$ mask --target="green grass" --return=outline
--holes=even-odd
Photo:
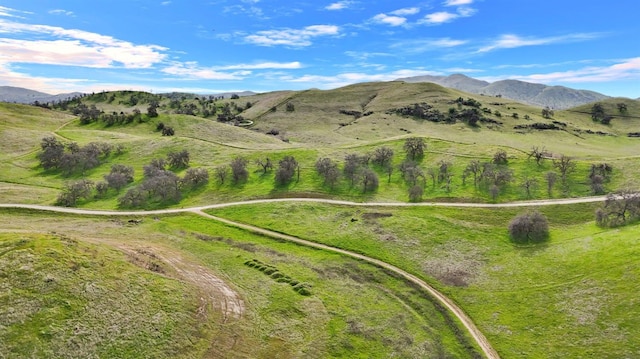
[[[214,210],[213,214],[365,254],[396,265],[425,279],[450,296],[467,311],[503,357],[631,357],[637,355],[639,348],[636,339],[640,334],[640,321],[629,315],[637,304],[635,297],[638,288],[635,279],[640,273],[637,257],[640,251],[636,225],[621,229],[603,230],[593,225],[593,205],[555,206],[538,208],[551,220],[551,239],[543,244],[519,246],[512,243],[507,234],[507,224],[522,209],[493,209],[415,208],[397,209],[381,208],[355,209],[325,205],[281,203]]]
[[[186,358],[201,355],[208,345],[206,324],[194,316],[199,299],[192,288],[185,284],[159,275],[130,264],[122,253],[105,247],[88,244],[63,235],[47,235],[3,232],[0,236],[0,302],[0,350],[6,358],[41,357],[115,357],[144,358],[165,356]]]
[[[0,225],[8,230],[16,230],[28,224],[31,231],[40,231],[55,225],[56,232],[74,239],[89,237],[92,243],[167,249],[183,256],[187,254],[197,263],[201,263],[223,280],[229,282],[245,301],[246,312],[238,322],[209,323],[215,339],[221,336],[234,338],[236,344],[216,356],[227,358],[243,357],[270,358],[326,357],[351,358],[425,357],[437,353],[444,356],[465,358],[474,355],[474,346],[449,315],[431,302],[424,292],[408,285],[405,281],[367,264],[334,254],[276,241],[222,225],[195,215],[168,216],[155,219],[144,217],[142,223],[134,226],[126,225],[126,218],[121,220],[97,217],[79,217],[20,210],[3,210]],[[261,272],[243,264],[252,259],[275,266],[282,272],[309,286],[312,295],[303,296],[292,290],[291,285],[273,280]],[[175,293],[185,292],[173,287]],[[145,348],[142,342],[138,347]]]
[[[169,98],[160,99],[160,116],[143,123],[106,127],[101,122],[83,126],[66,113],[13,104],[0,104],[0,202],[52,204],[66,181],[82,178],[78,174],[68,177],[39,168],[36,156],[41,138],[50,135],[82,145],[96,140],[125,145],[125,150],[83,176],[98,183],[115,162],[134,166],[136,182],[118,193],[112,190],[105,198],[80,202],[82,208],[117,209],[117,198],[142,181],[142,168],[152,160],[185,149],[190,152],[191,166],[209,168],[211,176],[207,186],[187,192],[179,204],[148,204],[148,210],[164,206],[183,207],[257,198],[292,197],[325,197],[357,201],[408,202],[408,187],[396,169],[388,182],[382,169],[374,167],[381,179],[378,191],[366,194],[343,179],[334,189],[325,187],[313,167],[318,158],[329,157],[341,164],[347,154],[371,152],[383,144],[395,150],[394,167],[404,161],[403,139],[413,136],[424,137],[428,147],[420,166],[425,172],[442,160],[451,162],[454,177],[449,191],[441,184],[425,183],[424,201],[492,201],[486,188],[476,188],[470,179],[463,185],[461,175],[470,160],[489,161],[498,149],[507,151],[515,181],[500,192],[497,202],[529,199],[520,183],[526,178],[538,179],[531,199],[549,198],[543,175],[554,168],[548,159],[540,167],[526,157],[532,146],[544,145],[551,154],[573,156],[578,169],[570,175],[566,192],[557,184],[550,197],[590,196],[587,174],[590,164],[607,162],[615,169],[606,191],[640,186],[640,139],[625,136],[640,126],[640,101],[618,99],[603,101],[606,112],[616,116],[609,126],[591,121],[589,105],[555,113],[554,119],[543,119],[540,109],[507,100],[463,93],[431,84],[363,83],[333,90],[284,91],[216,102],[219,108],[224,102],[253,105],[240,115],[255,122],[249,130],[198,117],[170,114]],[[601,230],[592,225],[594,205],[542,207],[552,224],[551,241],[535,246],[516,246],[507,238],[506,225],[519,209],[389,208],[354,208],[326,205],[281,203],[221,209],[215,214],[362,253],[387,261],[423,278],[454,299],[474,319],[503,357],[635,357],[640,350],[633,339],[640,336],[640,323],[633,317],[638,276],[636,226],[617,230]],[[199,342],[214,335],[220,344],[207,354],[214,357],[381,357],[470,356],[469,339],[423,293],[375,267],[335,255],[272,240],[216,224],[194,215],[147,218],[138,226],[128,226],[126,220],[3,210],[0,225],[4,232],[21,233],[37,248],[48,248],[66,258],[82,258],[86,251],[45,247],[45,233],[52,229],[78,242],[78,248],[93,248],[114,262],[105,270],[90,261],[87,268],[91,275],[141,272],[154,278],[152,290],[164,279],[175,292],[158,294],[171,297],[178,313],[192,313],[193,297],[176,298],[190,285],[152,274],[123,262],[123,256],[107,247],[146,246],[185,258],[224,279],[245,301],[247,312],[239,322],[223,324],[211,319],[201,335],[188,337]],[[479,125],[433,123],[395,115],[389,110],[426,101],[445,114],[457,97],[474,98],[492,111],[491,118],[504,123]],[[264,174],[254,161],[268,157],[275,163],[286,155],[295,156],[301,167],[301,179],[281,187],[274,186],[274,170]],[[249,179],[245,184],[217,183],[212,170],[238,156],[248,158]],[[253,259],[269,264],[297,281],[310,285],[311,296],[301,296],[287,285],[243,264]],[[136,92],[116,92],[110,104],[102,94],[81,100],[107,111],[130,113],[134,108],[125,104],[131,96],[151,97]],[[184,341],[177,329],[166,333],[157,350],[172,354]],[[514,130],[515,125],[556,121],[567,124],[562,131]],[[176,130],[176,137],[162,137],[155,127],[160,121]],[[138,348],[122,344],[112,356],[127,356]],[[33,335],[20,336],[49,350],[56,348]],[[76,310],[50,315],[50,323],[62,322]],[[629,108],[625,118],[616,113],[616,103],[624,101]],[[342,114],[340,110],[373,112],[360,118]],[[142,276],[127,276],[125,285],[140,286]],[[201,354],[206,346],[192,344],[191,353]],[[265,133],[276,128],[287,142]],[[154,299],[143,296],[145,307],[155,308]],[[141,313],[142,326],[154,315]],[[145,114],[147,102],[134,106]],[[139,342],[147,347],[144,327]],[[292,113],[285,110],[288,101],[296,107]],[[100,331],[99,323],[82,320]],[[189,96],[183,102],[199,104]],[[610,135],[587,134],[597,130]],[[22,292],[15,299],[30,296]]]

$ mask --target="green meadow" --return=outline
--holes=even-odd
[[[601,195],[640,186],[640,139],[628,135],[640,131],[640,101],[614,98],[600,103],[612,118],[608,125],[591,119],[591,105],[555,112],[549,119],[542,116],[541,109],[499,98],[469,94],[426,83],[363,83],[334,90],[281,91],[234,99],[160,95],[123,91],[89,95],[53,109],[0,103],[0,203],[54,205],[64,189],[78,180],[102,182],[116,163],[133,167],[133,181],[100,194],[94,187],[75,204],[79,209],[135,211],[182,208],[256,199],[317,198],[369,202],[461,202],[497,204]],[[482,358],[481,351],[456,318],[422,290],[391,273],[366,262],[252,233],[193,213],[120,216],[93,216],[0,208],[0,289],[0,356],[12,358],[31,357],[340,358]],[[355,252],[392,264],[432,285],[464,309],[502,358],[633,357],[640,355],[640,323],[636,317],[639,265],[638,223],[611,229],[596,226],[594,213],[601,203],[537,206],[549,221],[550,237],[542,243],[516,244],[508,235],[509,222],[528,208],[387,207],[334,205],[317,203],[280,202],[238,205],[206,211],[215,216]],[[166,168],[181,179],[193,168],[205,169],[209,180],[197,186],[179,185],[179,199],[166,200],[145,191],[148,200],[137,206],[123,206],[118,199],[147,182],[144,170],[152,161],[186,149],[190,157],[187,168]],[[44,169],[40,160],[42,138],[52,136],[64,144],[107,143],[115,148],[93,167],[66,173],[58,168]],[[347,178],[344,168],[347,155],[369,158],[382,146],[394,151],[389,167],[369,162],[358,166],[372,170],[379,182],[374,189],[366,188],[361,177]],[[492,164],[498,152],[506,153],[506,163],[494,164],[510,178],[492,191],[491,183],[477,181],[467,170],[471,162]],[[445,117],[476,108],[462,103],[479,103],[480,120],[437,121],[399,113],[422,108]],[[414,161],[420,176],[410,181],[400,168],[408,157],[404,148],[410,137],[424,140],[424,154]],[[88,121],[72,111],[79,103],[122,119],[139,111],[130,123],[108,124],[102,119]],[[233,181],[230,173],[221,181],[216,172],[238,157],[246,159],[247,180]],[[329,158],[338,166],[339,178],[329,185],[315,169],[319,158]],[[279,161],[291,155],[298,164],[291,180],[276,183]],[[594,165],[611,168],[596,189],[590,176]],[[563,181],[556,163],[564,155],[573,165]],[[539,164],[530,155],[534,148],[546,152]],[[420,198],[410,198],[409,188],[420,186]],[[158,117],[146,114],[151,102],[157,106]],[[265,171],[258,163],[268,158],[274,167]],[[162,136],[162,126],[176,130],[173,136]],[[557,181],[549,186],[547,175],[556,172]],[[619,113],[618,103],[625,103],[627,112]],[[445,163],[448,175],[438,178]]]

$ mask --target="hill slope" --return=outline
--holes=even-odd
[[[43,103],[52,102],[68,99],[82,94],[78,92],[68,93],[53,95],[45,93],[24,88],[8,86],[0,86],[0,102],[10,102],[30,104],[36,101]]]
[[[544,107],[549,107],[555,109],[565,109],[601,100],[608,98],[608,96],[592,91],[584,90],[578,90],[561,86],[550,86],[516,80],[504,80],[491,83],[471,78],[461,74],[455,74],[448,76],[421,76],[398,79],[407,82],[431,82],[439,84],[443,86],[471,93],[504,97],[535,106]]]

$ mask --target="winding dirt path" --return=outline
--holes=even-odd
[[[149,211],[112,211],[79,209],[40,205],[18,204],[0,204],[0,208],[17,208],[50,211],[83,215],[133,216],[138,215],[154,215],[184,213],[190,212],[235,227],[259,234],[288,241],[310,247],[330,251],[368,262],[377,266],[391,271],[418,285],[450,311],[464,326],[487,358],[498,359],[499,355],[468,315],[449,298],[421,279],[391,264],[354,252],[341,249],[253,226],[210,215],[202,211],[209,209],[265,203],[292,202],[320,203],[349,206],[386,207],[400,207],[425,206],[491,208],[522,207],[600,202],[604,201],[606,196],[517,202],[495,204],[479,203],[457,203],[435,202],[411,203],[387,202],[373,202],[361,203],[337,200],[305,198],[266,199],[234,202],[176,209],[168,209]],[[227,320],[227,315],[237,318],[242,314],[243,304],[232,291],[223,295],[226,299],[220,304]],[[206,272],[194,267],[188,266],[183,262],[172,264],[173,268],[183,275],[200,280],[215,282],[220,281],[217,277],[211,278]],[[170,258],[162,258],[165,262],[172,263]]]

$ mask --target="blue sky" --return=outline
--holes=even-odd
[[[180,91],[203,93],[250,90],[258,92],[315,88],[327,89],[364,81],[388,81],[407,76],[463,74],[488,81],[513,79],[592,90],[613,96],[640,97],[640,2],[636,0],[446,0],[404,1],[311,0],[301,1],[262,0],[56,0],[0,0],[0,85],[19,86],[51,93],[129,89],[157,92]]]

